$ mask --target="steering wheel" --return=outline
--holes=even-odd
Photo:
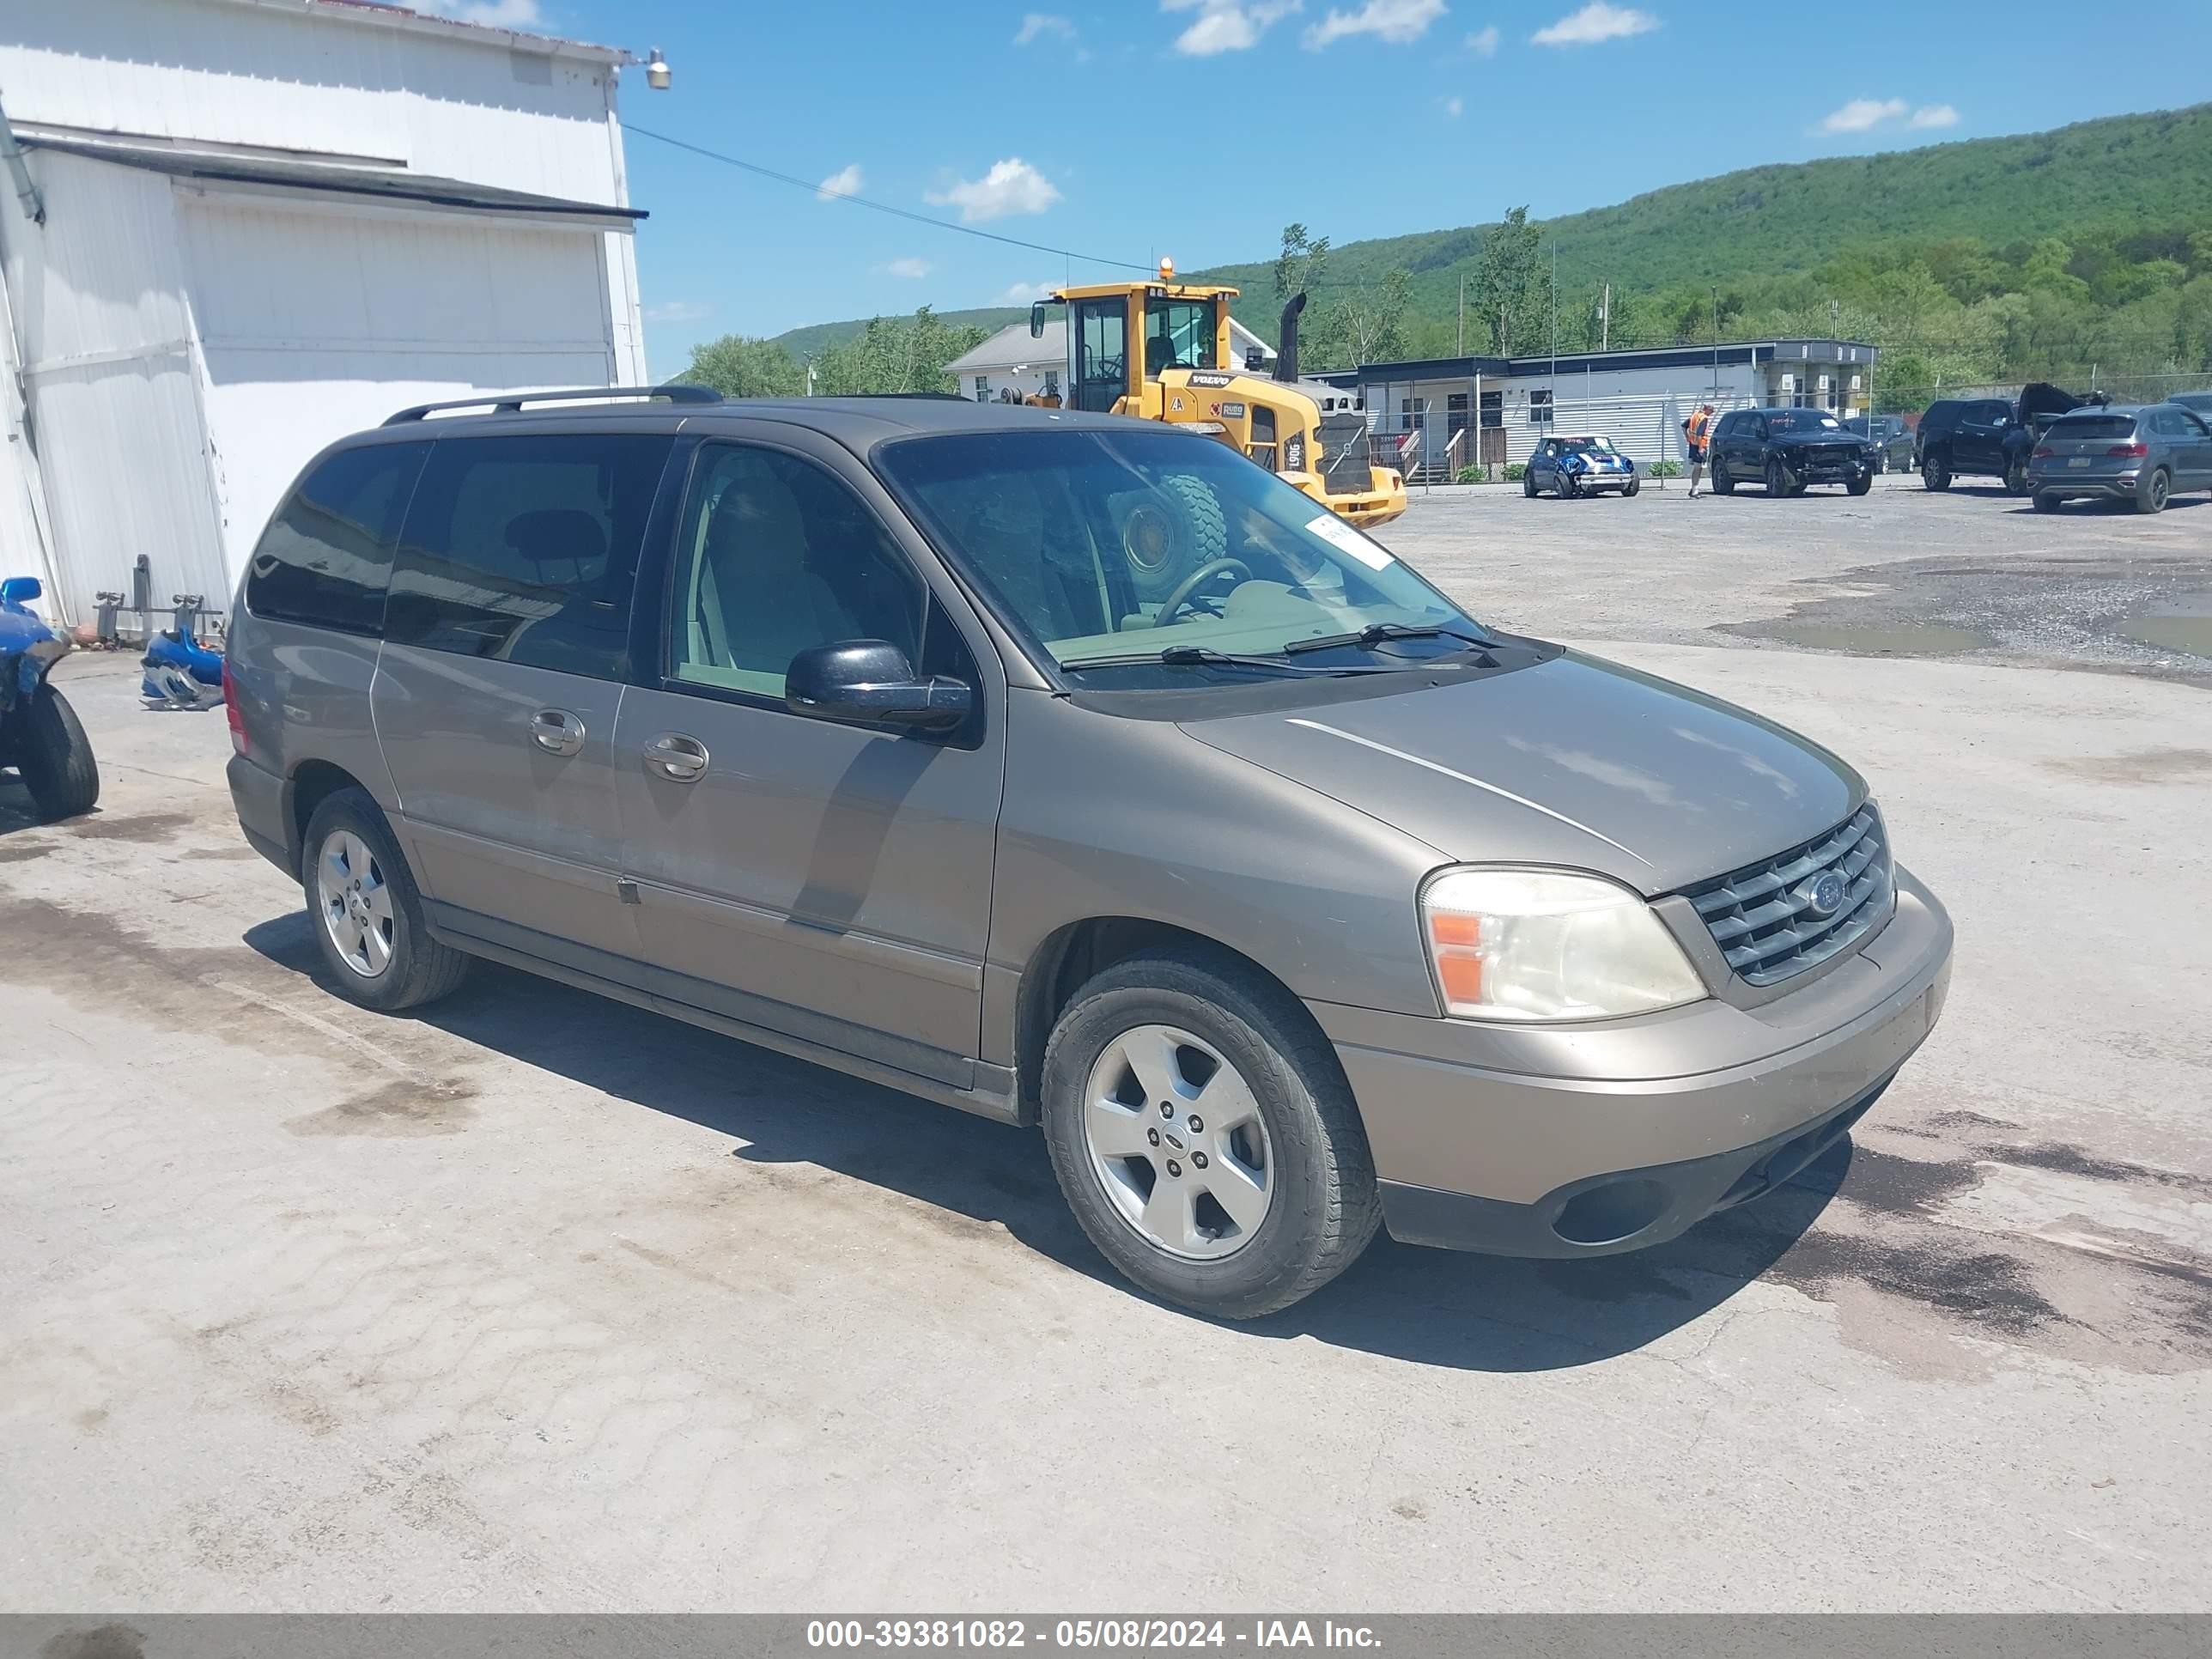
[[[1251,574],[1249,567],[1236,557],[1221,556],[1205,562],[1179,582],[1164,601],[1154,617],[1152,625],[1156,628],[1167,625],[1202,586],[1218,575],[1232,570],[1248,580]]]

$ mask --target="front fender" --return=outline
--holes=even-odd
[[[68,643],[51,636],[33,641],[19,649],[0,653],[0,713],[5,713],[33,696],[50,672],[53,665],[70,651]]]

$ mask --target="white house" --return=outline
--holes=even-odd
[[[222,608],[267,515],[297,470],[323,444],[410,404],[494,388],[643,382],[646,378],[632,232],[615,88],[626,52],[343,0],[69,0],[69,4],[9,4],[0,39],[0,160],[11,127],[21,161],[0,174],[0,573],[41,574],[64,620],[88,618],[97,590],[129,591],[134,560],[148,557],[155,604],[189,591]]]
[[[946,372],[954,377],[959,394],[973,401],[994,401],[1009,393],[1016,398],[1029,395],[1060,393],[1067,360],[1066,320],[1060,315],[1045,322],[1042,336],[1031,336],[1027,320],[1006,326],[946,365]],[[1271,373],[1277,350],[1232,317],[1231,329],[1237,367],[1243,368],[1256,351],[1265,372]]]
[[[1397,440],[1408,475],[1443,477],[1468,465],[1522,461],[1549,433],[1605,433],[1638,462],[1684,459],[1681,423],[1699,404],[1711,400],[1717,410],[1781,404],[1827,408],[1842,419],[1870,409],[1879,349],[1863,342],[1792,339],[1512,358],[1474,356],[1371,364],[1321,378],[1360,390],[1380,451]]]

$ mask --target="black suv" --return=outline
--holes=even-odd
[[[1916,435],[1915,465],[1928,489],[1947,490],[1954,477],[1973,476],[2001,478],[2011,495],[2027,494],[2028,462],[2044,427],[2058,416],[2104,399],[2098,396],[2085,400],[2045,382],[2025,386],[2016,403],[2001,398],[1948,399],[1934,402],[1921,417]]]
[[[1768,495],[1801,495],[1811,483],[1840,483],[1853,495],[1864,495],[1871,487],[1874,462],[1868,444],[1826,410],[1813,408],[1778,407],[1735,410],[1723,416],[1711,444],[1711,488],[1716,495],[1730,495],[1739,483],[1762,483]]]

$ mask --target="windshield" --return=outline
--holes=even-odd
[[[1767,417],[1770,433],[1827,431],[1841,430],[1839,423],[1832,415],[1819,410],[1801,410],[1775,412]]]
[[[1570,453],[1610,454],[1617,453],[1610,439],[1601,436],[1565,437],[1559,441],[1562,448]]]
[[[1293,642],[1354,634],[1379,624],[1480,636],[1480,625],[1374,541],[1223,444],[1178,432],[1065,430],[947,434],[889,443],[878,453],[881,471],[1012,626],[1072,672],[1121,674],[1180,647],[1281,659],[1281,672],[1307,672],[1340,659],[1370,666],[1417,666],[1468,647],[1454,636],[1389,641],[1285,656]]]
[[[1165,368],[1214,368],[1215,322],[1213,301],[1152,299],[1146,305],[1146,373],[1154,378]]]
[[[2134,435],[2136,423],[2133,416],[2066,416],[2052,422],[2045,434],[2047,440],[2060,441],[2076,440],[2126,438]]]

